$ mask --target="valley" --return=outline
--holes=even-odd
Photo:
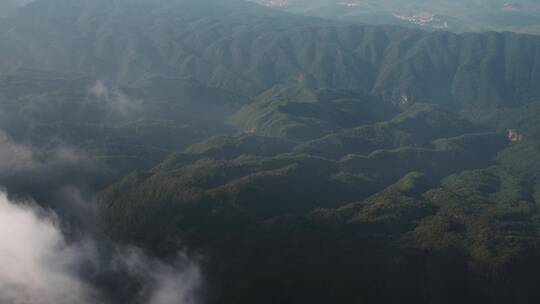
[[[527,26],[470,24],[456,30],[453,13],[492,14],[492,7],[502,14],[535,15],[535,2],[498,3],[486,8],[481,1],[431,2],[418,8],[423,1],[360,1],[340,3],[329,1],[270,1],[264,6],[239,0],[93,0],[37,0],[0,19],[0,185],[7,191],[3,201],[31,200],[36,209],[54,213],[64,248],[95,238],[97,244],[82,256],[105,252],[75,267],[74,276],[94,289],[100,298],[83,304],[292,303],[535,303],[539,300],[540,258],[540,36],[506,31],[535,33],[535,17]],[[358,15],[394,14],[395,22],[379,25]],[[0,303],[6,279],[0,272]]]

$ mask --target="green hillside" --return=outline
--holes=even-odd
[[[364,26],[291,15],[240,1],[214,1],[164,0],[162,5],[154,5],[152,1],[89,1],[40,0],[29,5],[14,19],[9,19],[0,31],[0,67],[18,67],[88,74],[125,85],[153,76],[194,79],[207,86],[223,88],[253,97],[277,85],[301,84],[310,88],[342,88],[360,90],[374,94],[394,103],[419,101],[449,104],[461,107],[478,107],[522,104],[538,100],[540,93],[537,83],[540,74],[537,62],[540,55],[540,37],[507,33],[483,33],[458,35],[446,32],[431,33],[389,26]]]
[[[176,79],[160,79],[159,85],[149,85],[150,80],[137,86],[121,87],[88,77],[31,70],[18,70],[0,75],[0,128],[16,141],[29,142],[39,147],[45,148],[55,142],[75,147],[92,158],[101,159],[123,171],[151,167],[171,153],[185,148],[194,143],[213,135],[233,133],[233,129],[225,124],[225,120],[246,101],[246,98],[221,89],[206,87],[195,82]],[[166,85],[172,90],[165,90]]]
[[[304,87],[293,87],[289,88],[275,87],[255,98],[253,102],[240,109],[231,119],[231,123],[241,131],[270,137],[282,137],[301,140],[311,139],[349,127],[376,122],[396,112],[394,108],[372,96],[349,90],[320,90],[314,91]]]
[[[180,254],[196,262],[202,272],[201,303],[322,303],[517,303],[539,303],[540,259],[540,36],[504,32],[462,33],[427,31],[390,25],[370,26],[347,21],[297,15],[239,0],[37,0],[0,19],[0,159],[1,183],[14,198],[32,197],[47,210],[59,210],[58,225],[63,228],[64,213],[51,202],[60,199],[75,210],[81,200],[98,214],[94,222],[84,208],[82,220],[66,220],[66,239],[105,239],[105,250],[123,257],[123,245],[136,246],[149,255],[174,264]],[[104,304],[147,303],[146,281],[156,285],[162,276],[124,274],[91,253],[92,260],[73,269],[117,301],[105,299]],[[102,267],[106,273],[103,278],[89,270]],[[95,183],[95,170],[108,176]],[[69,158],[69,166],[57,159]]]
[[[538,243],[536,160],[540,154],[534,142],[511,143],[505,133],[489,132],[492,126],[473,124],[452,113],[431,105],[417,104],[388,120],[347,129],[295,146],[287,133],[263,137],[251,134],[213,138],[190,147],[185,152],[173,155],[152,170],[130,175],[100,194],[100,206],[108,230],[115,238],[132,241],[165,256],[176,251],[178,244],[186,244],[211,256],[206,269],[221,291],[216,296],[220,301],[248,303],[261,296],[269,286],[283,288],[284,293],[276,298],[284,299],[313,291],[321,276],[333,278],[312,302],[323,303],[338,291],[340,300],[355,298],[371,301],[377,299],[393,304],[395,296],[407,302],[417,301],[424,297],[453,301],[512,299],[521,288],[486,292],[483,288],[498,286],[523,286],[521,278],[534,276],[535,267],[514,270],[514,263],[527,263],[536,257],[535,249]],[[305,149],[314,143],[326,142],[325,151]],[[419,265],[428,261],[437,269],[437,276]],[[292,285],[278,283],[284,271]],[[387,286],[376,291],[367,286],[376,282]],[[354,134],[350,144],[344,144],[343,134]],[[296,101],[311,104],[321,101],[308,94],[309,101]],[[470,292],[466,298],[454,294],[455,290]],[[510,280],[499,279],[515,272],[522,271]],[[410,280],[410,271],[415,271],[421,279]],[[324,267],[326,259],[332,259],[331,267]],[[329,251],[321,248],[321,242],[333,249]],[[398,262],[388,257],[396,255],[402,257]],[[302,115],[313,114],[310,107]],[[473,281],[462,282],[463,275]],[[305,282],[305,273],[313,278]],[[350,260],[350,255],[362,258]],[[245,277],[253,279],[246,284]]]

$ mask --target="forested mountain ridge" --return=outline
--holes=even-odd
[[[132,86],[121,86],[88,76],[18,69],[0,74],[0,129],[14,141],[27,143],[44,150],[54,142],[75,147],[88,156],[108,162],[111,166],[130,171],[136,168],[149,168],[174,151],[181,150],[196,142],[217,134],[233,134],[235,129],[225,124],[226,118],[240,108],[249,99],[228,91],[204,86],[192,80],[175,79],[160,77],[155,77],[142,80]]]
[[[540,74],[540,37],[507,33],[483,33],[458,35],[446,32],[431,33],[388,26],[375,27],[334,23],[320,19],[294,16],[239,1],[220,3],[213,1],[167,1],[158,6],[146,1],[101,1],[89,3],[85,1],[44,0],[28,5],[17,17],[5,21],[0,36],[2,42],[0,67],[18,66],[89,74],[125,84],[150,75],[157,75],[175,78],[195,78],[201,83],[254,96],[278,84],[300,84],[315,88],[346,88],[363,90],[393,102],[424,101],[457,104],[470,107],[490,105],[521,104],[533,101],[540,96],[540,90],[536,84]]]
[[[202,303],[537,303],[539,298],[540,250],[540,36],[507,33],[469,33],[429,32],[386,25],[368,26],[290,14],[238,0],[36,0],[0,21],[0,161],[0,181],[12,195],[32,196],[34,183],[47,204],[53,197],[48,187],[79,187],[79,177],[88,174],[81,184],[93,191],[91,201],[100,219],[92,227],[118,244],[135,245],[164,260],[173,260],[181,251],[198,260],[205,280]],[[112,292],[132,300],[136,285],[129,285]],[[123,285],[123,277],[101,283],[112,289]],[[97,171],[107,177],[94,181],[89,174]]]
[[[538,143],[527,139],[515,144],[502,133],[488,132],[490,128],[469,123],[429,105],[418,104],[386,122],[363,126],[357,136],[366,138],[348,145],[333,142],[324,149],[306,149],[303,142],[296,148],[286,136],[265,139],[253,134],[207,140],[171,156],[151,171],[131,174],[102,193],[100,207],[109,232],[117,238],[133,241],[166,256],[176,250],[175,239],[210,255],[208,270],[217,289],[214,301],[249,302],[256,299],[269,304],[272,300],[260,297],[269,286],[278,287],[284,292],[276,298],[303,298],[319,285],[321,276],[333,278],[311,301],[322,304],[337,294],[339,303],[354,298],[394,303],[396,297],[410,304],[425,297],[445,299],[441,303],[501,300],[505,304],[515,297],[523,278],[534,278],[535,263],[521,269],[521,263],[532,263],[540,239],[537,232],[538,167]],[[512,288],[488,292],[483,289],[510,284]],[[433,123],[445,124],[449,129],[426,127]],[[278,283],[284,275],[296,285]],[[535,296],[530,285],[521,285],[529,295]],[[320,243],[331,244],[332,250],[322,250]],[[368,288],[365,284],[383,284],[379,289]],[[363,257],[359,259],[349,259],[352,252]],[[245,277],[258,278],[247,284]],[[410,279],[411,273],[423,279]],[[437,268],[436,277],[429,266]],[[460,130],[451,124],[461,124]],[[258,267],[252,270],[253,260]]]

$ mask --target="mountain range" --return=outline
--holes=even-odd
[[[99,178],[90,178],[87,166],[81,173],[100,219],[93,228],[117,243],[135,245],[163,260],[173,259],[180,251],[199,261],[205,278],[204,303],[536,303],[539,299],[540,189],[540,36],[510,32],[454,32],[385,25],[361,24],[340,16],[322,18],[320,13],[293,14],[284,2],[270,2],[279,10],[240,0],[36,0],[0,18],[0,137],[2,145],[31,148],[34,162],[42,163],[62,157],[69,151],[75,161],[102,172]],[[10,165],[0,180],[13,197],[33,196],[46,207],[56,210],[47,191],[57,184],[80,185],[72,166],[44,179],[34,194],[26,162],[22,171]],[[116,294],[131,293],[127,286]],[[361,9],[351,3],[346,9]]]

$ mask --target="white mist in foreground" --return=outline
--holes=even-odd
[[[4,193],[0,192],[0,303],[5,304],[102,304],[99,290],[84,280],[76,271],[82,264],[97,260],[91,244],[68,244],[58,226],[56,216],[39,209],[30,204],[16,204],[10,201]],[[191,304],[195,302],[195,292],[199,287],[201,279],[199,269],[192,263],[185,263],[180,267],[165,264],[155,259],[150,258],[135,249],[121,248],[110,263],[127,270],[129,276],[139,278],[143,284],[138,294],[134,296],[136,303],[159,304]],[[106,264],[99,267],[115,267]]]
[[[39,215],[36,210],[28,206],[20,206],[12,204],[4,193],[0,193],[0,303],[11,304],[50,304],[54,303],[63,304],[80,303],[84,304],[93,302],[96,294],[92,288],[80,280],[70,269],[80,261],[83,256],[81,252],[67,245],[55,222],[54,217],[50,215]]]
[[[186,256],[179,257],[180,265],[169,265],[148,257],[139,250],[132,248],[128,249],[124,248],[121,254],[117,254],[120,260],[121,267],[127,270],[130,276],[135,278],[144,283],[137,297],[141,303],[152,304],[192,304],[196,303],[196,291],[198,291],[202,279],[199,268],[194,264],[188,261]]]

